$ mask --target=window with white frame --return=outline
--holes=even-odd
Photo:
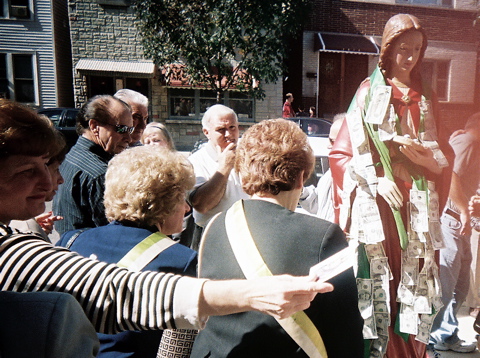
[[[422,76],[423,80],[430,84],[432,89],[435,91],[440,101],[447,101],[448,99],[449,78],[450,66],[450,61],[444,60],[424,60],[422,63]]]
[[[396,0],[397,5],[398,4],[412,4],[419,5],[434,6],[449,7],[453,7],[453,0]]]
[[[0,98],[10,99],[9,86],[7,74],[7,55],[3,53],[0,53]]]
[[[169,88],[169,118],[197,119],[201,119],[206,110],[213,105],[217,103],[216,98],[216,91],[197,89]],[[239,121],[254,121],[254,99],[245,94],[237,91],[229,91],[224,93],[222,98],[221,103],[233,109],[237,114]]]
[[[0,8],[0,17],[16,19],[28,19],[32,18],[33,12],[33,4],[31,0],[2,0]]]
[[[35,77],[34,54],[16,53],[0,53],[0,97],[9,99],[24,103],[36,103]]]

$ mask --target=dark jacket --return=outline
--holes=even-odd
[[[274,274],[308,275],[310,267],[347,246],[344,234],[337,225],[311,216],[293,212],[281,206],[260,200],[246,200],[244,205],[247,222],[258,249],[270,270]],[[200,331],[193,348],[192,357],[306,357],[306,355],[272,317],[258,312],[247,312],[225,316],[210,317],[205,329]],[[328,281],[336,287],[332,293],[318,294],[312,302],[311,307],[305,311],[320,332],[325,344],[329,358],[340,358],[363,357],[363,340],[362,335],[363,321],[359,313],[356,282],[351,269]],[[233,253],[225,231],[225,213],[221,213],[215,220],[203,238],[204,242],[200,261],[201,265],[199,271],[202,277],[218,279],[245,278]]]
[[[89,257],[93,254],[95,259],[110,263],[117,263],[137,244],[157,230],[153,228],[139,228],[132,225],[123,224],[114,221],[108,225],[86,230],[76,238],[70,249],[85,257]],[[162,331],[127,331],[115,335],[99,334],[101,346],[98,357],[104,358],[109,357],[113,358],[126,357],[140,357],[144,358],[155,357],[161,337]],[[196,277],[197,256],[196,252],[180,244],[174,244],[162,252],[144,268],[144,271],[168,272]],[[57,246],[65,246],[71,237],[77,230],[64,233]]]

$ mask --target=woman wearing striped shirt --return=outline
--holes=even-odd
[[[56,291],[70,293],[78,300],[97,331],[111,333],[126,330],[140,330],[174,328],[202,328],[209,315],[221,315],[251,310],[259,311],[280,318],[284,318],[299,310],[306,309],[317,292],[332,291],[332,285],[316,283],[307,277],[278,276],[253,280],[210,281],[163,273],[144,272],[134,273],[116,266],[84,258],[63,248],[55,247],[33,236],[13,234],[8,226],[11,220],[24,220],[35,216],[44,211],[46,193],[51,190],[52,183],[46,164],[50,154],[55,152],[54,134],[49,123],[34,112],[18,104],[0,99],[0,219],[1,225],[0,248],[0,290],[24,292],[33,291]]]

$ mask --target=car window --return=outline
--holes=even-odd
[[[328,136],[330,130],[331,124],[330,122],[314,119],[312,119],[307,121],[307,134],[311,136]]]
[[[58,126],[58,123],[60,119],[62,112],[62,110],[53,109],[51,110],[42,110],[37,113],[42,114],[48,117],[52,121],[55,126]]]
[[[65,114],[65,126],[68,127],[75,127],[76,123],[76,117],[79,111],[77,110],[67,110]]]

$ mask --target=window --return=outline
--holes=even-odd
[[[30,19],[32,16],[32,5],[30,0],[2,0],[0,8],[0,17],[12,18],[15,19]]]
[[[449,7],[453,7],[453,3],[452,0],[396,0],[397,5],[398,4],[413,4],[417,5],[436,6]]]
[[[149,78],[137,78],[110,76],[100,76],[88,75],[87,86],[88,90],[87,93],[89,98],[90,98],[96,95],[101,95],[106,94],[113,95],[118,89],[125,88],[131,89],[141,93],[148,97],[149,95]]]
[[[7,71],[7,55],[5,54],[1,54],[0,52],[0,98],[4,98],[9,99],[10,97],[8,82]]]
[[[422,64],[422,76],[425,81],[430,84],[432,88],[436,93],[439,100],[444,101],[448,100],[449,77],[450,67],[450,61],[438,61],[424,60]]]
[[[0,53],[0,97],[9,99],[24,103],[36,103],[36,83],[35,58],[33,54],[7,53]]]
[[[34,83],[33,72],[32,55],[17,54],[13,54],[12,57],[13,68],[14,82],[15,100],[19,102],[26,102],[31,103],[35,102]]]
[[[208,90],[202,90],[171,88],[169,90],[169,113],[170,117],[181,117],[195,119],[201,119],[206,110],[213,105],[217,103],[216,98],[216,92]],[[233,109],[237,114],[240,121],[254,121],[254,100],[244,93],[234,91],[230,91],[224,93],[221,103]]]

